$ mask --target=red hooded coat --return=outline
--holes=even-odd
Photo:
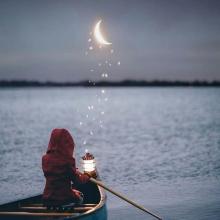
[[[43,195],[43,199],[45,203],[54,204],[63,204],[70,201],[77,200],[77,194],[72,190],[71,183],[72,182],[76,184],[82,183],[86,183],[90,178],[86,175],[82,174],[77,171],[75,164],[75,160],[72,155],[73,155],[74,147],[75,145],[72,137],[69,132],[65,129],[54,129],[51,134],[51,136],[46,154],[42,158],[42,167],[44,174],[46,178],[46,183]]]

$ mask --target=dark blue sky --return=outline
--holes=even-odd
[[[113,43],[114,52],[111,56],[112,67],[109,71],[109,80],[134,79],[143,79],[150,80],[155,79],[178,80],[220,80],[220,1],[216,0],[135,0],[114,1],[98,0],[79,1],[69,0],[13,0],[0,0],[0,79],[16,79],[66,81],[76,81],[86,79],[100,79],[100,73],[97,66],[98,62],[105,60],[103,52],[94,51],[85,57],[85,52],[89,45],[88,41],[89,33],[98,19],[102,19],[102,27],[107,39]],[[122,61],[120,66],[115,65],[118,60]],[[94,72],[89,71],[94,68]]]

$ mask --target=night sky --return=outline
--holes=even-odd
[[[85,1],[81,0],[18,0],[0,0],[0,79],[21,79],[47,81],[77,81],[87,79],[98,80],[100,76],[96,66],[98,62],[104,60],[103,53],[96,50],[86,56],[85,53],[89,46],[88,40],[89,34],[97,21],[102,18],[101,26],[106,38],[113,43],[114,52],[111,56],[112,67],[109,71],[110,75],[109,80],[137,79],[154,80],[220,80],[220,0],[126,0],[122,1],[92,0]],[[122,62],[120,66],[115,65],[118,61]],[[101,50],[108,50],[106,47]],[[94,68],[94,72],[89,71]]]

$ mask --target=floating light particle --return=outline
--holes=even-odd
[[[113,64],[109,63],[109,67],[111,67],[111,65]]]
[[[90,45],[89,50],[93,50],[93,47],[91,46]]]
[[[90,131],[90,135],[93,135],[93,133],[94,132]]]
[[[106,78],[108,77],[108,74],[107,73],[103,73],[102,72],[101,77]]]
[[[94,106],[92,105],[90,106],[88,106],[88,110],[93,110],[94,108]]]
[[[110,51],[111,54],[115,52],[114,51],[112,48]]]
[[[117,65],[120,66],[121,64],[120,60],[119,62],[118,60]]]
[[[105,63],[107,64],[108,62],[106,59]]]
[[[89,118],[89,115],[87,113],[86,118]]]
[[[102,63],[98,63],[98,66],[102,66]]]
[[[87,141],[85,139],[83,142],[83,145],[86,145],[87,143]]]
[[[89,37],[88,42],[91,42],[93,40],[90,38]]]
[[[106,113],[103,111],[102,110],[101,115],[104,115]]]
[[[99,123],[102,124],[103,123],[100,119]]]
[[[108,98],[106,98],[103,100],[107,102],[108,100]]]
[[[104,94],[105,94],[105,90],[101,90],[101,93]]]
[[[80,126],[84,123],[80,122],[80,124],[79,122]]]
[[[94,72],[94,69],[90,69],[90,72]]]

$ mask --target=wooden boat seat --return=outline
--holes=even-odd
[[[70,203],[68,204],[62,205],[56,206],[58,205],[52,205],[46,206],[47,211],[48,210],[57,211],[68,211],[73,210],[76,204],[74,203]],[[37,207],[40,208],[44,208],[42,207]],[[33,208],[32,206],[31,208]]]
[[[85,203],[81,204],[75,204],[75,207],[80,207],[78,206],[83,207],[93,207],[97,205],[98,204],[92,203]],[[21,207],[22,206],[28,206],[26,205],[33,207],[39,207],[46,206],[42,203],[28,203],[27,205],[23,204],[19,206]]]
[[[60,206],[43,206],[43,204],[30,204],[26,206],[20,206],[19,209],[23,211],[36,212],[69,212],[80,213],[88,211],[95,207],[98,204],[86,204],[78,205],[74,203],[69,203],[71,204],[68,204]]]

